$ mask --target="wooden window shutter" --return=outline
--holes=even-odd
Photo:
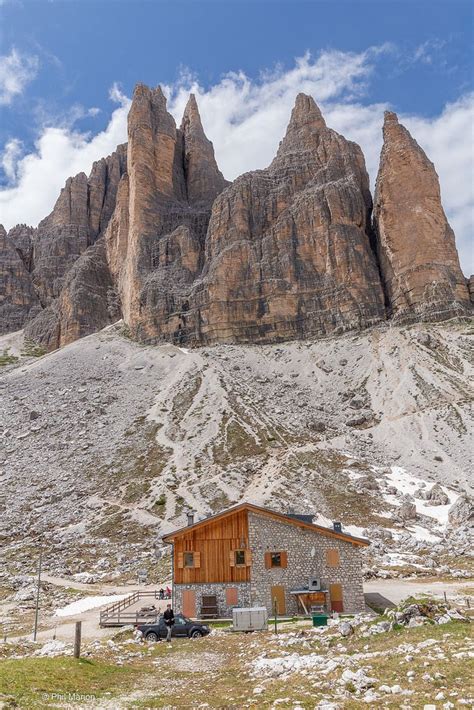
[[[199,552],[194,552],[194,568],[200,568],[201,564],[201,553]]]
[[[331,548],[326,551],[326,562],[329,567],[338,567],[340,562],[339,551],[337,548]]]
[[[281,557],[281,568],[287,568],[288,564],[288,555],[286,551],[281,551],[280,555]]]
[[[251,550],[247,549],[245,551],[245,565],[247,566],[251,566],[252,562],[252,554]]]
[[[177,555],[177,565],[179,569],[183,569],[184,567],[184,553],[182,552],[178,552]]]
[[[232,550],[230,552],[230,565],[231,567],[235,567],[235,552],[236,551]]]
[[[265,552],[265,568],[267,569],[271,569],[272,566],[271,561],[271,552]]]

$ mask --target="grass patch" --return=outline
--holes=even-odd
[[[31,340],[25,339],[23,347],[21,354],[24,356],[33,357],[41,357],[47,353],[47,349]]]
[[[86,659],[76,660],[72,658],[36,658],[12,659],[0,661],[0,693],[14,698],[20,708],[43,708],[48,706],[48,695],[73,693],[98,697],[108,694],[115,695],[119,689],[124,690],[133,687],[134,681],[138,674],[138,670],[129,666],[122,667],[109,663]]]
[[[0,367],[9,365],[18,362],[19,358],[9,353],[9,349],[5,349],[0,355]]]

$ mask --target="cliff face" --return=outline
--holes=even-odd
[[[31,276],[15,243],[15,235],[20,240],[23,224],[13,235],[13,240],[8,236],[4,227],[0,224],[0,334],[11,332],[21,329],[26,321],[33,316],[39,310],[40,305],[33,286]]]
[[[122,145],[111,155],[94,163],[89,177],[82,173],[68,179],[51,214],[42,221],[35,231],[22,225],[11,230],[8,236],[15,245],[28,271],[38,303],[33,320],[25,317],[22,324],[26,321],[26,335],[49,349],[56,348],[103,327],[111,320],[103,314],[108,312],[106,298],[103,304],[99,295],[107,294],[111,287],[111,277],[105,257],[105,248],[95,250],[93,246],[104,233],[115,207],[117,191],[121,176],[126,172],[126,145]],[[104,285],[97,289],[97,261],[101,262],[99,271],[104,280]],[[111,312],[116,320],[118,316],[116,306]],[[91,268],[91,274],[86,273],[85,264]],[[74,314],[78,317],[74,323]]]
[[[128,176],[122,180],[115,211],[106,235],[108,259],[119,290],[124,318],[134,335],[142,339],[158,339],[171,336],[168,320],[174,312],[180,311],[193,282],[202,267],[205,237],[213,200],[227,184],[217,167],[212,145],[205,137],[195,99],[191,96],[184,115],[182,127],[177,130],[173,117],[166,111],[166,100],[160,88],[152,90],[142,85],[137,85],[128,119]]]
[[[195,288],[190,300],[190,314],[183,313],[182,341],[201,342],[235,341],[243,342],[280,340],[367,326],[384,318],[383,296],[374,255],[369,242],[370,218],[372,204],[363,155],[359,147],[327,127],[319,110],[312,98],[301,94],[297,98],[286,134],[269,169],[244,174],[219,196],[214,204],[206,240],[205,265],[202,280]]]
[[[469,293],[459,265],[454,238],[441,206],[438,180],[434,167],[394,114],[387,114],[372,224],[372,200],[361,148],[328,128],[312,97],[298,95],[288,129],[269,168],[244,174],[230,185],[218,169],[211,141],[205,135],[194,95],[189,100],[179,129],[168,112],[163,92],[140,84],[136,87],[128,119],[128,144],[118,147],[114,154],[95,163],[88,178],[82,173],[68,180],[52,212],[35,230],[22,224],[0,237],[0,330],[6,332],[26,326],[26,335],[51,350],[88,334],[123,316],[132,336],[149,343],[162,340],[193,345],[222,342],[270,342],[363,328],[391,317],[403,320],[438,320],[469,313]]]
[[[110,156],[95,163],[88,179],[84,172],[68,179],[60,194],[52,213],[39,224],[33,243],[33,281],[42,304],[46,306],[60,294],[65,274],[84,251],[93,243],[105,229],[115,206],[118,184],[121,176],[126,170],[126,146],[122,145]]]
[[[386,112],[383,131],[384,139],[375,193],[374,218],[381,272],[389,300],[391,314],[398,320],[440,320],[465,314],[469,308],[469,295],[465,279],[461,271],[453,232],[447,220],[441,204],[439,181],[434,166],[394,113]]]

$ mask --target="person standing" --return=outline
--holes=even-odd
[[[174,613],[171,604],[168,604],[166,609],[163,615],[165,625],[167,626],[167,634],[166,641],[171,643],[172,628],[175,622]]]

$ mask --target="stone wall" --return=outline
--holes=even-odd
[[[178,584],[174,585],[173,594],[173,608],[175,613],[181,613],[183,606],[183,598],[182,594],[184,590],[193,590],[196,594],[196,616],[200,617],[201,601],[203,595],[216,595],[218,604],[218,614],[219,618],[228,618],[232,617],[232,610],[233,606],[245,607],[252,606],[250,594],[250,584],[247,582],[231,582],[229,583],[186,584]],[[228,606],[226,600],[226,588],[237,588],[238,594],[237,605]]]
[[[268,517],[249,512],[249,543],[252,550],[251,589],[252,604],[256,606],[265,606],[271,614],[272,609],[271,586],[281,585],[285,588],[286,606],[286,614],[297,614],[296,598],[288,590],[306,588],[311,577],[321,577],[323,589],[328,589],[330,584],[339,582],[342,586],[344,612],[361,612],[365,607],[363,592],[360,548],[342,540],[322,535],[307,529],[284,523]],[[265,569],[265,551],[287,551],[288,563],[286,568]],[[340,561],[338,567],[328,567],[326,563],[326,550],[336,548],[339,552]]]

